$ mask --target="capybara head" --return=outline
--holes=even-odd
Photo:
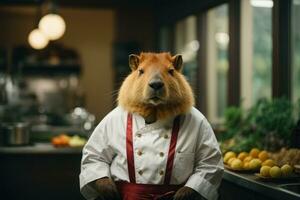
[[[194,97],[190,86],[182,74],[183,61],[181,55],[172,56],[168,53],[142,53],[138,56],[133,54],[129,56],[129,66],[131,67],[132,71],[124,81],[120,89],[118,99],[118,104],[129,112],[140,114],[141,116],[146,117],[154,114],[157,119],[162,119],[171,116],[182,114],[190,110],[194,103]]]

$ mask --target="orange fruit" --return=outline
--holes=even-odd
[[[242,152],[240,153],[239,153],[237,158],[243,161],[248,155],[248,153],[246,152]]]
[[[258,154],[260,153],[260,150],[256,148],[252,148],[254,149],[251,149],[250,153],[248,154],[254,158],[258,158]]]
[[[271,159],[269,159],[265,160],[262,164],[262,166],[267,166],[272,167],[276,165],[275,161]]]
[[[250,165],[249,162],[244,162],[243,167],[243,169],[248,170],[250,169]]]
[[[261,151],[258,155],[258,157],[262,162],[268,159],[269,157],[268,152],[266,151]]]
[[[246,156],[248,157],[244,158],[243,162],[246,163],[246,162],[250,162],[253,158],[252,156]]]

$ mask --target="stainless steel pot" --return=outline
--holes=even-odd
[[[2,124],[1,127],[1,145],[6,146],[14,146],[29,145],[30,143],[30,129],[28,124],[27,123],[19,122],[18,123]]]

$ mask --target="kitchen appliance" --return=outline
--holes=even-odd
[[[29,124],[22,122],[18,122],[14,123],[5,123],[0,125],[1,126],[0,130],[0,145],[3,146],[21,146],[30,145],[30,129]]]

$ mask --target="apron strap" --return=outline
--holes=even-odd
[[[136,183],[135,174],[134,158],[133,147],[132,130],[132,116],[129,112],[127,118],[126,140],[126,145],[127,161],[129,177],[130,182],[132,183]]]
[[[169,149],[168,156],[167,164],[166,168],[166,172],[164,182],[164,184],[170,184],[171,177],[172,173],[174,160],[176,147],[178,134],[179,132],[180,122],[180,118],[178,115],[174,120],[173,124],[172,133]]]
[[[129,112],[127,118],[126,139],[126,144],[127,162],[129,177],[130,183],[136,183],[135,172],[134,158],[133,145],[132,116]],[[177,141],[180,125],[180,116],[177,116],[174,120],[173,124],[172,133],[169,149],[168,156],[166,171],[164,182],[165,185],[169,185],[172,173],[174,160]]]

